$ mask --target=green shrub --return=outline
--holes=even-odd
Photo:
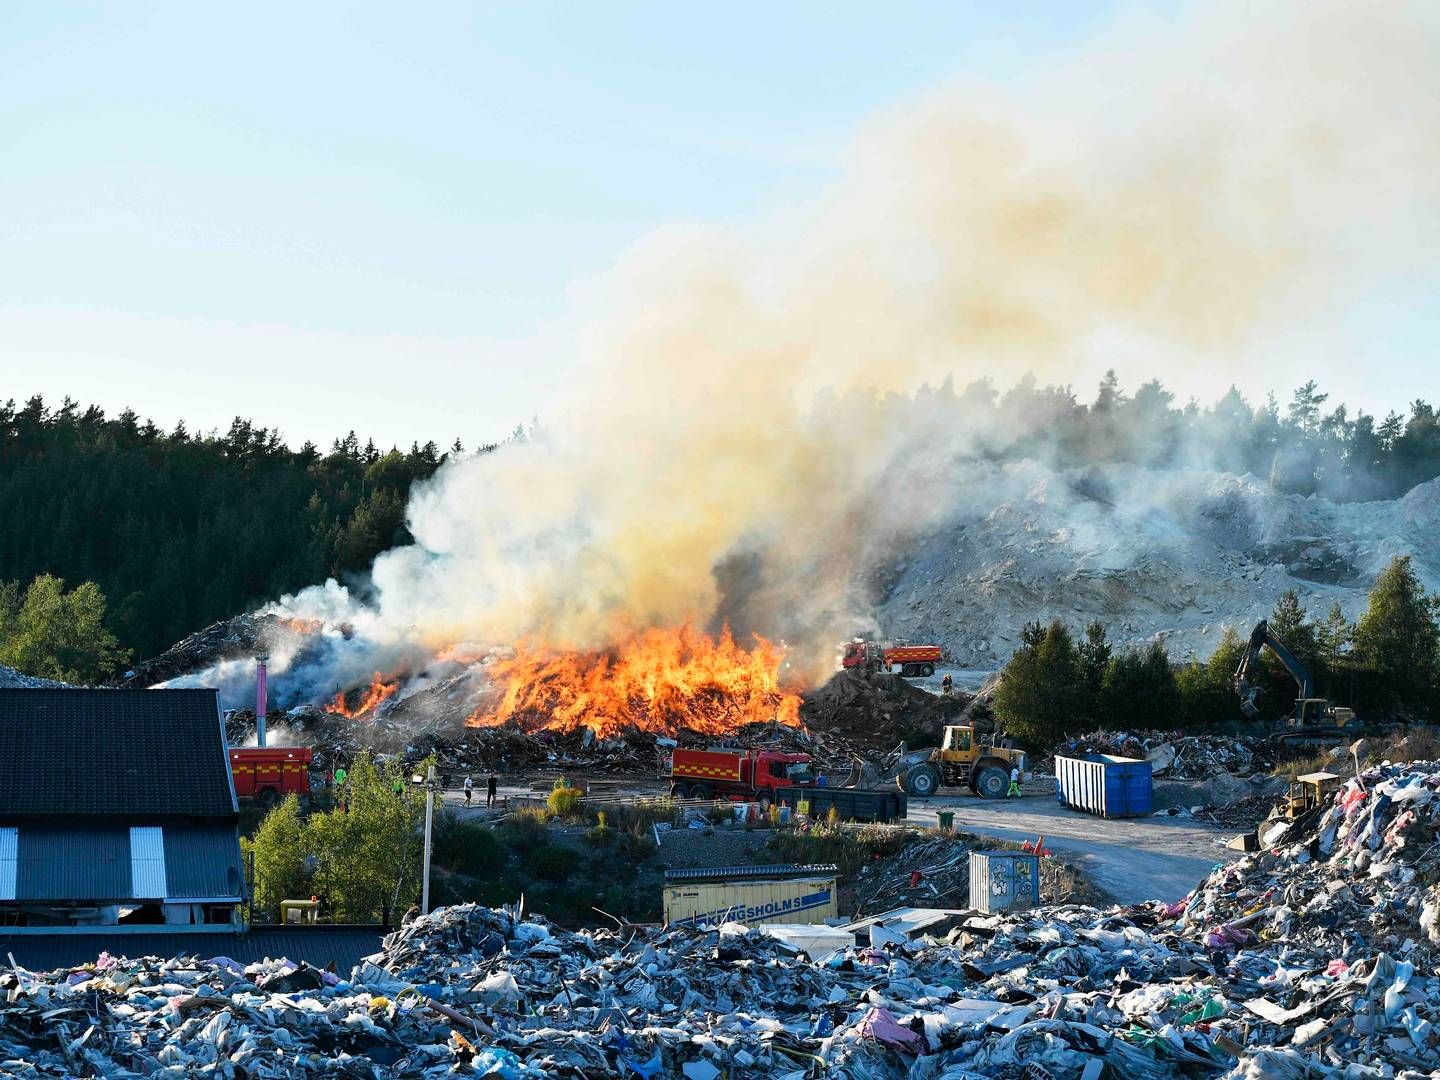
[[[491,877],[506,863],[507,853],[495,829],[462,819],[448,812],[441,815],[436,823],[433,841],[433,856],[436,864],[453,872],[473,877]]]
[[[540,808],[524,808],[513,813],[504,820],[499,827],[502,840],[512,851],[523,853],[543,843],[548,833],[547,822],[547,811]]]
[[[576,788],[557,783],[549,795],[547,802],[550,813],[555,817],[564,820],[571,820],[579,816],[583,800],[583,794]]]
[[[526,869],[537,877],[554,882],[561,882],[569,877],[577,860],[577,853],[565,846],[554,844],[546,844],[532,851],[526,860]]]

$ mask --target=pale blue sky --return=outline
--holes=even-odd
[[[225,426],[236,412],[282,428],[289,439],[327,441],[350,426],[383,442],[492,438],[544,408],[567,362],[567,288],[596,273],[652,228],[678,221],[743,222],[823,189],[848,139],[867,117],[958,75],[1014,82],[1081,51],[1117,14],[1105,3],[525,4],[68,4],[9,2],[0,10],[0,397],[68,394],[117,410],[127,404],[167,426],[182,416],[194,427]],[[1417,381],[1435,323],[1407,314],[1397,335],[1394,385],[1375,385],[1372,408],[1431,392]],[[1366,320],[1391,327],[1413,297],[1376,298]]]

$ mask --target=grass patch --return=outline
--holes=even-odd
[[[898,852],[916,832],[912,830],[872,825],[857,828],[849,828],[825,821],[806,832],[792,830],[775,832],[758,855],[762,861],[776,863],[817,864],[835,863],[842,875],[851,875],[870,862]]]
[[[470,901],[496,906],[525,897],[527,906],[570,928],[603,922],[593,908],[636,921],[657,921],[660,914],[661,874],[653,858],[656,849],[648,826],[638,815],[623,829],[615,822],[612,809],[605,811],[605,824],[586,829],[568,828],[551,819],[547,807],[512,812],[498,827],[458,820],[448,813],[438,821],[435,839],[435,874],[431,892],[437,905]]]

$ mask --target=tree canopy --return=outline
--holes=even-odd
[[[66,593],[63,581],[50,575],[39,575],[22,591],[18,582],[0,583],[0,663],[30,675],[74,683],[93,683],[126,658],[113,635],[105,628],[106,600],[93,582],[87,582]]]
[[[36,395],[22,404],[0,400],[0,570],[0,581],[27,582],[41,574],[93,584],[109,599],[102,621],[121,647],[139,655],[152,655],[201,626],[327,578],[363,571],[380,551],[409,540],[403,514],[411,485],[433,474],[444,459],[435,442],[384,452],[350,432],[323,454],[311,443],[291,451],[277,431],[237,417],[224,433],[192,434],[183,423],[167,434],[129,409],[114,417],[66,398],[55,408]]]
[[[402,912],[419,899],[424,789],[411,783],[400,762],[377,763],[367,752],[353,762],[344,783],[335,791],[335,809],[303,815],[296,796],[290,796],[264,818],[253,839],[242,839],[243,848],[254,857],[254,908],[278,921],[280,901],[317,895],[328,916],[351,922],[377,921],[385,914]],[[423,774],[428,762],[416,767]]]
[[[1112,649],[1103,625],[1092,621],[1079,644],[1058,619],[1046,627],[1034,622],[1023,627],[1021,643],[1005,667],[992,704],[1000,729],[1032,750],[1050,750],[1072,735],[1095,729],[1136,728],[1201,730],[1229,725],[1246,725],[1231,680],[1248,644],[1234,628],[1227,628],[1209,659],[1174,665],[1158,641],[1139,649]],[[1316,695],[1356,710],[1362,721],[1405,717],[1426,721],[1440,712],[1440,599],[1426,594],[1407,556],[1391,561],[1372,588],[1366,613],[1352,627],[1337,604],[1317,623],[1292,589],[1281,595],[1269,619],[1271,631],[1313,675]],[[1296,680],[1267,650],[1261,674],[1261,724],[1292,712],[1297,696]]]

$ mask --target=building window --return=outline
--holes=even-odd
[[[0,831],[0,900],[15,900],[17,896],[18,839],[18,830],[14,827],[2,827]]]
[[[167,882],[162,827],[131,827],[130,832],[131,878],[131,895],[138,899],[165,899],[167,892]]]

